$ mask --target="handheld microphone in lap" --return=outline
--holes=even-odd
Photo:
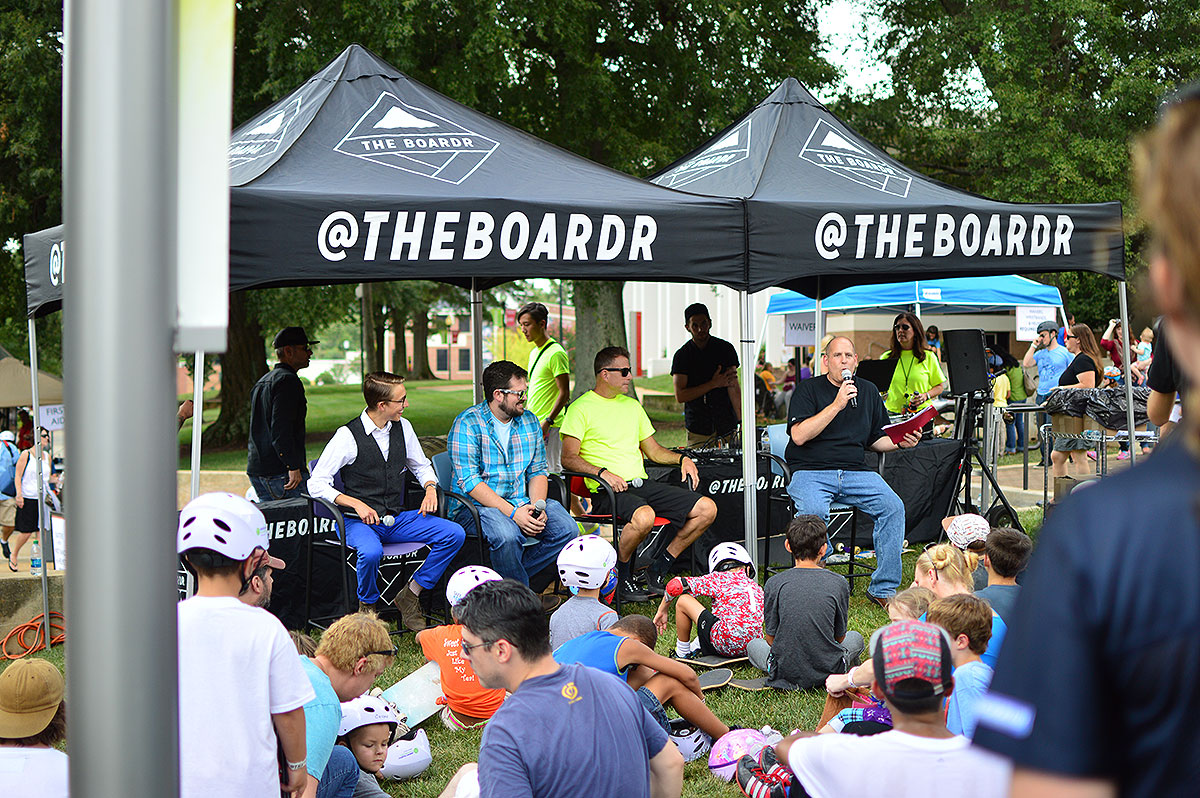
[[[849,369],[843,369],[841,374],[843,382],[849,381],[853,383],[853,375]],[[857,400],[856,396],[850,399],[850,406],[853,408],[857,408]]]
[[[636,488],[642,486],[643,482],[642,478],[635,478],[629,481],[629,485]]]
[[[544,512],[546,504],[545,499],[539,499],[534,502],[533,508],[531,511],[531,518],[537,519]]]

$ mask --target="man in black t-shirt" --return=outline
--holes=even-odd
[[[1156,326],[1152,360],[1148,373],[1147,384],[1151,392],[1147,402],[1147,413],[1151,422],[1160,428],[1160,436],[1166,435],[1175,424],[1170,419],[1175,407],[1176,394],[1182,396],[1186,389],[1186,381],[1169,348],[1166,344],[1167,331],[1165,322],[1159,320]]]
[[[700,303],[694,303],[685,310],[685,326],[692,338],[675,353],[671,367],[676,401],[683,403],[688,446],[699,444],[716,435],[727,435],[735,430],[740,419],[740,393],[737,372],[739,361],[735,348],[730,342],[710,336],[711,320],[707,307]]]
[[[901,575],[901,554],[905,525],[904,504],[878,473],[866,468],[865,449],[883,453],[898,448],[882,429],[889,419],[877,388],[871,383],[844,378],[844,372],[854,373],[858,360],[852,340],[838,336],[829,341],[822,355],[823,375],[798,383],[790,404],[788,426],[790,440],[784,456],[794,475],[788,487],[797,515],[812,514],[828,520],[830,503],[836,502],[860,508],[874,518],[874,543],[877,565],[867,594],[883,607],[899,586]],[[919,433],[912,432],[898,446],[911,449],[920,441]]]

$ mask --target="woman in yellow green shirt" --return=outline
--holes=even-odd
[[[945,379],[935,352],[927,348],[925,331],[919,319],[912,313],[905,312],[898,315],[894,320],[889,351],[882,355],[882,359],[897,358],[898,362],[885,398],[885,405],[888,411],[894,414],[906,411],[916,411],[928,406],[933,398],[941,394],[945,387]]]

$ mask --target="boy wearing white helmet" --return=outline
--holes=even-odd
[[[502,580],[500,574],[490,568],[472,565],[459,569],[447,581],[447,597],[454,623],[423,630],[417,633],[416,638],[426,659],[438,664],[441,677],[441,687],[447,701],[440,714],[443,724],[452,731],[483,727],[505,700],[504,689],[486,689],[481,686],[472,667],[462,651],[462,630],[455,609],[472,589],[485,582]]]
[[[197,594],[177,605],[178,625],[180,761],[181,795],[185,798],[206,798],[210,796],[260,796],[280,791],[279,748],[286,763],[283,792],[296,793],[305,785],[307,776],[304,704],[315,695],[285,628],[274,615],[238,599],[257,576],[285,565],[269,555],[265,517],[252,503],[231,494],[207,494],[192,501],[181,511],[176,545],[186,567],[197,576]]]
[[[550,620],[550,644],[553,649],[570,640],[592,631],[609,629],[618,619],[618,614],[600,600],[606,586],[610,596],[615,584],[614,568],[618,557],[612,545],[597,535],[585,535],[574,539],[561,550],[557,558],[557,565],[560,581],[575,594],[553,613]]]
[[[697,577],[675,577],[669,582],[653,622],[661,633],[667,627],[667,609],[672,599],[678,597],[676,608],[676,656],[687,657],[696,651],[728,657],[743,657],[751,641],[762,637],[764,592],[755,580],[751,558],[745,548],[738,543],[726,542],[713,547],[709,555],[709,575]],[[694,596],[705,596],[713,599],[713,610],[706,609]],[[696,640],[690,640],[693,625],[697,631]]]
[[[358,782],[353,792],[353,798],[389,798],[388,794],[380,788],[377,777],[385,768],[400,721],[395,710],[388,702],[376,696],[365,694],[341,704],[342,720],[339,730],[337,744],[346,748],[352,753],[360,769]],[[431,759],[425,758],[426,768]]]

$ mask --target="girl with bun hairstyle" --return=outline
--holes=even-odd
[[[927,548],[919,557],[915,565],[914,586],[928,588],[938,598],[973,592],[973,574],[980,557],[973,552],[961,550],[947,542]],[[992,615],[992,637],[981,659],[993,669],[1007,630],[1004,621],[993,610]]]

